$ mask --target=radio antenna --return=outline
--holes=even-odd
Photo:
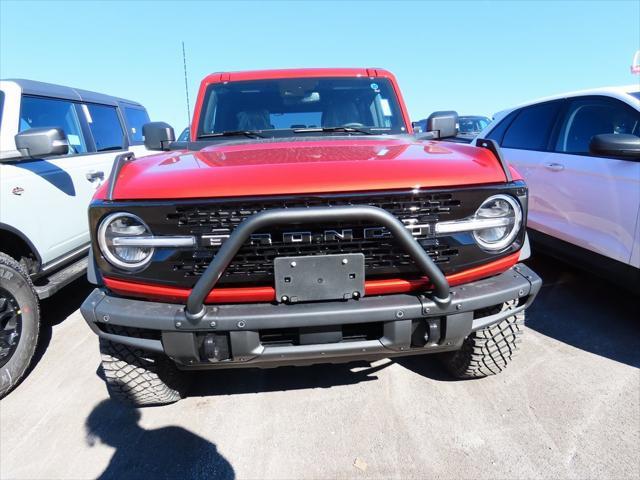
[[[187,70],[185,47],[184,41],[182,41],[182,45],[183,63],[184,70],[185,90],[186,94],[187,112],[187,120],[188,118],[187,126],[190,127],[190,107],[188,87]]]

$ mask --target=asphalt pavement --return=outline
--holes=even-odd
[[[470,381],[452,381],[431,356],[341,365],[198,373],[189,398],[170,406],[131,410],[109,400],[100,374],[97,341],[77,309],[91,288],[83,279],[42,304],[44,326],[35,366],[20,386],[0,403],[0,479],[112,478],[306,478],[467,478],[471,479],[520,478],[640,478],[640,300],[606,282],[539,254],[530,264],[544,279],[543,288],[527,319],[527,326],[519,355],[505,372],[495,377]]]

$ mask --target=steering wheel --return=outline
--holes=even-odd
[[[342,125],[343,127],[352,128],[357,128],[364,127],[364,124],[356,122],[350,122],[352,123],[347,123]]]

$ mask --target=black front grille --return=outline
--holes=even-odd
[[[269,245],[247,242],[224,273],[221,282],[232,283],[254,281],[267,282],[273,278],[273,261],[276,257],[360,253],[365,254],[365,270],[368,277],[402,273],[418,273],[410,257],[398,246],[393,238],[364,238],[365,229],[370,229],[378,235],[382,232],[370,223],[338,223],[322,225],[285,226],[257,232],[258,236],[268,234],[271,241]],[[410,193],[341,197],[315,198],[297,198],[274,200],[203,205],[178,206],[175,213],[167,214],[167,219],[181,235],[194,235],[198,237],[210,235],[228,235],[248,216],[264,210],[287,208],[304,208],[361,205],[375,206],[387,210],[400,219],[430,225],[454,216],[461,203],[452,193]],[[170,267],[186,277],[199,277],[209,264],[219,248],[202,244],[195,251],[183,252]],[[449,264],[458,254],[458,249],[439,239],[423,235],[417,239],[437,264]],[[304,234],[304,243],[285,243],[285,236],[293,231]],[[328,240],[324,231],[352,232],[354,239],[346,240],[333,236]]]
[[[415,238],[445,274],[455,273],[507,255],[518,249],[524,237],[524,230],[512,247],[500,253],[487,253],[479,248],[470,232],[435,237],[433,227],[437,222],[460,219],[471,216],[488,196],[498,193],[524,195],[526,191],[522,183],[514,183],[433,191],[422,190],[376,193],[327,194],[299,196],[144,202],[93,202],[91,209],[91,222],[94,233],[101,218],[114,211],[127,211],[142,217],[155,235],[195,235],[198,243],[197,248],[157,249],[152,260],[144,270],[131,273],[117,270],[99,254],[96,258],[101,270],[110,277],[182,287],[192,287],[209,264],[220,247],[211,244],[211,236],[228,236],[245,219],[255,213],[269,209],[370,205],[385,209],[401,220],[430,226]],[[419,272],[412,260],[391,236],[370,238],[364,234],[364,229],[376,229],[381,234],[380,226],[359,222],[335,222],[327,225],[285,225],[258,232],[258,237],[270,234],[271,244],[256,241],[245,244],[219,281],[219,285],[236,286],[273,285],[273,261],[276,257],[356,253],[365,254],[365,271],[367,279],[399,277],[408,278],[419,276]],[[284,233],[307,232],[306,242],[293,243],[284,241]],[[352,230],[352,239],[335,235],[326,236],[326,231],[342,233]],[[94,242],[94,252],[100,249]]]

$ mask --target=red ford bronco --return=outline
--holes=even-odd
[[[97,193],[89,209],[92,240],[89,279],[98,286],[82,305],[82,315],[99,338],[104,375],[110,395],[137,405],[172,403],[184,395],[190,370],[295,365],[436,353],[454,377],[480,377],[500,372],[511,360],[524,324],[524,312],[540,289],[540,278],[519,261],[529,253],[526,239],[527,187],[517,172],[507,165],[492,140],[479,140],[478,147],[439,141],[456,135],[456,112],[440,112],[430,116],[426,133],[415,134],[394,75],[382,69],[304,69],[212,74],[202,81],[188,141],[176,143],[172,128],[162,122],[144,125],[145,146],[163,152],[136,160],[131,153],[119,156],[109,179]]]

